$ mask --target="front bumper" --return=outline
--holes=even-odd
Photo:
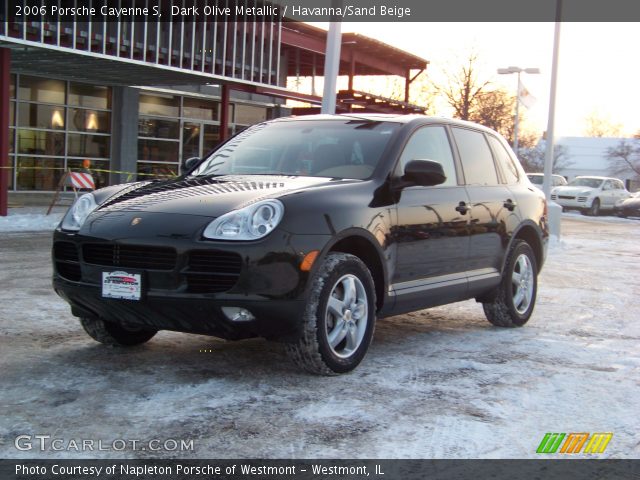
[[[588,196],[570,196],[551,194],[551,200],[559,204],[564,208],[569,209],[583,209],[591,207],[592,199]]]
[[[301,271],[299,267],[304,255],[312,250],[322,250],[330,238],[322,235],[294,235],[277,229],[264,239],[252,242],[217,242],[200,240],[199,234],[178,234],[176,230],[198,232],[197,225],[206,225],[210,219],[194,216],[173,216],[164,214],[162,220],[164,225],[175,225],[163,232],[159,225],[153,233],[111,225],[107,228],[95,228],[75,234],[57,230],[54,234],[53,262],[54,266],[53,286],[56,292],[69,303],[74,315],[98,317],[108,321],[157,329],[212,335],[231,340],[259,336],[274,339],[284,339],[297,336],[306,301],[311,273]],[[102,273],[115,271],[142,274],[142,294],[140,300],[122,300],[102,297]],[[256,319],[249,321],[231,321],[221,312],[224,306],[246,308]],[[151,224],[162,219],[147,214],[140,223]],[[121,218],[121,223],[129,225],[131,219]]]

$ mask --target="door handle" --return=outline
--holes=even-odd
[[[469,208],[465,202],[464,201],[460,201],[458,205],[455,209],[457,211],[461,214],[464,215],[468,212]]]
[[[509,211],[513,211],[517,205],[517,203],[512,201],[511,199],[507,199],[503,204],[503,207],[509,210]]]

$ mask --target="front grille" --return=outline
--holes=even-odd
[[[235,285],[239,277],[241,269],[242,261],[240,255],[231,252],[215,251],[190,251],[188,261],[188,268],[185,273],[187,282],[187,290],[192,293],[219,293],[227,291]]]
[[[557,195],[555,194],[551,194],[551,200],[555,200],[557,199]]]
[[[53,246],[53,252],[55,263],[55,267],[58,274],[65,279],[73,281],[81,281],[81,270],[80,266],[77,246],[71,242],[55,242]]]
[[[78,251],[76,244],[69,242],[54,242],[54,256],[56,260],[65,261],[79,262]]]
[[[137,268],[151,270],[173,270],[176,264],[177,254],[175,248],[165,247],[124,245],[114,244],[85,244],[83,247],[83,259],[86,263],[103,266]]]
[[[574,200],[575,198],[575,196],[571,196],[561,195],[558,197],[561,199],[570,200]]]
[[[582,203],[586,202],[586,201],[588,197],[584,196],[580,196],[582,197],[577,197],[577,201]]]

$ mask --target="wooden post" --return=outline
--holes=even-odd
[[[46,215],[50,214],[53,207],[57,202],[61,191],[65,184],[69,176],[69,172],[65,172],[65,174],[63,175],[58,183],[56,190],[54,193],[54,196],[51,203],[48,208]],[[75,189],[74,187],[74,191],[75,193]],[[77,197],[77,192],[76,195]]]

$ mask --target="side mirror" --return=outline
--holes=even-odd
[[[417,185],[426,186],[433,186],[442,184],[447,180],[442,165],[438,162],[430,160],[419,160],[415,159],[406,164],[403,179]]]
[[[185,171],[188,171],[195,167],[201,160],[199,157],[191,157],[186,160],[183,165]]]

